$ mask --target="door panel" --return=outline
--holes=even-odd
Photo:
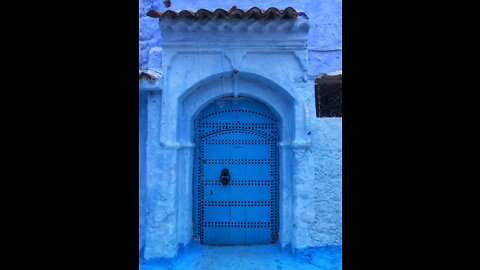
[[[196,228],[195,232],[202,244],[211,245],[241,245],[270,244],[277,240],[278,226],[278,153],[276,144],[278,140],[278,123],[271,111],[264,104],[249,98],[222,98],[205,108],[195,122],[195,141],[196,145],[194,182],[196,191],[194,203]],[[224,186],[220,180],[223,169],[228,169],[230,181]]]

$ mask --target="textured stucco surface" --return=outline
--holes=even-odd
[[[316,118],[312,120],[312,151],[315,158],[315,181],[313,186],[313,190],[315,194],[315,205],[314,203],[315,218],[308,228],[313,245],[342,245],[342,146],[342,118]]]
[[[298,37],[290,33],[272,43],[262,43],[254,33],[244,33],[240,36],[233,35],[228,38],[229,49],[225,50],[221,44],[207,44],[218,34],[207,35],[201,40],[189,33],[172,32],[164,43],[203,44],[201,51],[193,45],[163,48],[158,20],[143,16],[150,9],[166,10],[161,1],[140,0],[140,68],[159,71],[164,73],[154,84],[141,80],[140,89],[163,88],[152,92],[142,92],[140,99],[140,257],[147,253],[147,258],[171,257],[176,255],[178,246],[186,245],[191,239],[191,227],[189,213],[192,203],[191,179],[193,154],[189,139],[191,117],[204,106],[216,98],[227,95],[244,95],[256,98],[264,102],[278,114],[284,124],[282,129],[284,142],[287,146],[282,151],[283,175],[290,180],[284,182],[282,186],[285,212],[281,219],[281,245],[287,244],[296,249],[341,245],[342,239],[341,187],[342,167],[341,156],[342,118],[315,118],[313,78],[319,74],[333,72],[341,69],[341,1],[261,1],[179,1],[173,0],[170,9],[229,8],[234,5],[240,8],[276,6],[281,9],[290,6],[308,14],[310,27],[307,50],[302,49],[302,43],[282,44]],[[244,48],[243,44],[254,45],[261,49]],[[238,76],[232,75],[234,69],[239,70]],[[278,62],[282,65],[271,65]]]
[[[145,232],[145,207],[146,178],[146,149],[147,127],[147,98],[146,93],[141,93],[139,100],[139,206],[140,204],[139,213],[139,242],[140,252],[142,252],[144,247],[145,239],[144,240]]]
[[[140,25],[139,38],[139,69],[147,69],[149,58],[149,53],[152,48],[161,46],[161,39],[159,32],[158,20],[153,18],[146,17],[145,14],[152,9],[164,11],[169,9],[174,10],[197,10],[201,8],[212,10],[219,8],[228,10],[233,6],[242,9],[248,9],[254,6],[265,9],[273,6],[282,9],[290,6],[299,11],[305,12],[309,18],[311,28],[308,36],[309,76],[317,76],[323,73],[327,73],[342,69],[342,0],[293,0],[289,1],[279,0],[266,0],[262,1],[254,0],[211,0],[207,1],[201,0],[172,0],[170,8],[166,8],[160,0],[139,0],[140,7],[139,14]]]

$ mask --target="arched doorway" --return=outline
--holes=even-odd
[[[249,97],[223,97],[208,105],[197,117],[194,124],[195,128],[194,132],[195,152],[194,158],[193,185],[194,238],[199,239],[200,243],[207,245],[250,245],[275,243],[278,239],[279,223],[279,154],[277,144],[279,140],[279,121],[266,105]]]

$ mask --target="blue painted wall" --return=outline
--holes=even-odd
[[[305,243],[309,246],[341,245],[342,241],[341,183],[342,179],[342,163],[341,159],[342,141],[342,118],[312,118],[308,124],[311,130],[311,136],[312,146],[311,151],[313,158],[307,162],[314,164],[315,172],[314,180],[305,192],[313,192],[313,203],[299,212],[300,217],[311,216],[307,222],[300,221],[296,227],[303,223],[308,232],[300,238],[299,243]],[[196,10],[202,8],[210,9],[223,8],[228,10],[234,5],[243,10],[255,6],[265,9],[272,6],[282,9],[289,6],[306,13],[309,18],[310,27],[308,45],[308,75],[310,80],[323,73],[329,73],[338,71],[342,69],[342,25],[341,0],[293,0],[289,1],[275,0],[260,1],[256,0],[205,0],[201,1],[171,0],[172,4],[168,9],[179,10],[185,9]],[[160,48],[162,43],[158,20],[144,16],[150,9],[167,10],[161,0],[139,0],[140,5],[139,16],[140,21],[139,38],[139,69],[153,68],[152,63],[160,69],[162,56]],[[145,94],[141,94],[140,99],[140,218],[140,252],[145,243],[145,208],[146,176],[146,148],[147,102]],[[281,66],[272,70],[289,68],[289,64],[285,63]],[[175,89],[187,89],[182,85],[176,85]],[[204,59],[202,63],[208,66],[210,62]],[[208,73],[210,69],[206,68],[199,71]],[[168,110],[176,110],[167,104]],[[189,65],[182,62],[182,68]],[[159,60],[151,61],[154,57]],[[310,110],[312,115],[316,113]],[[315,89],[311,88],[312,94]],[[183,81],[177,80],[179,84]]]
[[[337,71],[342,69],[342,0],[266,0],[262,1],[256,0],[171,0],[171,6],[167,9],[161,0],[139,0],[140,5],[139,18],[140,16],[139,47],[139,69],[146,69],[148,61],[150,49],[157,46],[161,46],[161,41],[160,32],[157,19],[151,18],[145,16],[146,12],[152,9],[164,11],[168,9],[175,10],[197,10],[201,8],[212,10],[219,8],[229,10],[232,6],[236,6],[241,9],[248,9],[254,6],[264,9],[272,6],[281,9],[291,6],[297,10],[305,12],[309,18],[310,28],[308,45],[309,65],[309,76],[317,76],[323,73],[328,73]]]
[[[322,246],[326,243],[329,245],[342,245],[342,118],[317,118],[312,120],[311,126],[312,130],[312,151],[314,156],[315,180],[313,184],[313,192],[315,193],[314,204],[311,210],[315,212],[314,220],[309,227],[309,232],[312,242]]]
[[[140,94],[139,103],[139,206],[140,204],[139,213],[139,232],[141,232],[139,238],[139,243],[140,251],[142,254],[144,243],[145,243],[144,234],[145,220],[145,207],[141,207],[145,204],[146,178],[146,150],[147,128],[147,93],[144,92]]]

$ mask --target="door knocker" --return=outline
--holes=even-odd
[[[230,177],[228,169],[224,168],[226,169],[223,169],[221,173],[220,180],[222,184],[223,185],[227,185],[230,181]]]

